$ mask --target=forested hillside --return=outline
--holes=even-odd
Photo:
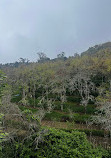
[[[68,158],[72,157],[85,158],[96,158],[94,157],[103,158],[111,158],[111,41],[103,44],[91,47],[86,51],[80,54],[76,54],[70,57],[65,57],[65,52],[59,53],[56,59],[51,59],[44,53],[38,53],[39,58],[37,62],[31,62],[28,60],[21,58],[18,62],[0,65],[1,70],[0,74],[0,141],[1,145],[0,150],[1,157],[5,157],[10,158],[14,157],[27,158],[52,158],[61,157]]]

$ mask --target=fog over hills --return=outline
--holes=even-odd
[[[97,44],[106,42],[111,40],[111,17],[110,19],[111,11],[111,0],[95,0],[91,1],[87,0],[81,1],[83,0],[58,0],[54,1],[50,0],[36,0],[38,1],[32,0],[21,0],[23,1],[17,0],[0,0],[0,63],[8,63],[17,61],[20,57],[27,58],[32,61],[36,61],[37,57],[37,52],[43,52],[51,58],[55,58],[60,52],[65,52],[66,56],[73,56],[74,53],[80,53],[88,49],[88,48]]]

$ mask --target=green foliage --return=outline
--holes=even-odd
[[[78,96],[68,96],[67,99],[68,102],[73,102],[80,103],[81,98]]]
[[[22,98],[19,102],[20,105],[25,105],[26,106],[27,105],[28,107],[29,103],[29,102],[27,98]]]
[[[34,113],[35,113],[39,110],[37,109],[33,109],[35,108],[28,107],[21,105],[19,105],[19,107],[21,111],[28,110],[28,109],[32,111]]]
[[[36,122],[39,126],[39,120],[36,114],[35,116],[32,111],[28,109],[25,110],[21,113],[26,116],[24,117],[26,117],[28,121],[33,122],[31,121],[36,121]]]
[[[103,130],[87,129],[60,129],[67,132],[68,132],[72,133],[70,132],[75,131],[84,132],[87,136],[91,136],[89,135],[94,136],[104,137],[104,135],[105,135]],[[107,135],[110,136],[110,133]]]
[[[64,114],[62,114],[58,112],[52,111],[54,112],[48,113],[46,114],[44,119],[47,120],[56,121],[60,121],[63,115]]]
[[[0,70],[0,105],[1,103],[1,98],[3,94],[3,90],[6,84],[5,82],[4,84],[4,79],[6,78],[5,74]]]
[[[108,88],[111,87],[109,80],[111,80],[111,43],[109,42],[102,45],[97,45],[88,49],[88,50],[80,56],[70,57],[65,60],[61,60],[61,53],[59,56],[60,60],[51,60],[48,62],[31,63],[27,64],[25,60],[21,58],[20,65],[15,67],[13,64],[3,66],[4,71],[8,72],[8,82],[12,87],[12,97],[11,101],[14,102],[19,103],[19,108],[23,111],[23,114],[29,122],[33,120],[34,122],[37,118],[36,116],[37,108],[40,106],[45,108],[48,104],[44,101],[44,105],[38,104],[39,100],[38,98],[42,96],[46,99],[56,99],[55,110],[61,110],[61,105],[60,98],[66,101],[63,97],[67,93],[66,99],[68,100],[63,104],[63,113],[54,111],[54,112],[45,115],[45,119],[48,120],[60,121],[64,121],[68,123],[84,123],[90,119],[90,114],[94,114],[96,111],[96,107],[93,103],[95,102],[90,99],[89,104],[86,108],[80,105],[81,98],[80,97],[80,93],[77,87],[69,88],[69,83],[71,79],[75,79],[76,73],[82,75],[82,71],[85,75],[85,81],[88,77],[96,86],[96,88],[100,88],[101,85]],[[43,142],[39,145],[39,150],[35,149],[33,143],[33,139],[29,140],[24,145],[20,143],[12,144],[13,149],[9,146],[11,145],[7,143],[4,150],[4,155],[1,157],[6,157],[5,153],[7,153],[9,157],[13,158],[15,153],[16,157],[21,157],[31,158],[35,157],[48,158],[53,157],[57,158],[61,157],[66,157],[95,158],[108,157],[106,152],[104,154],[102,150],[97,149],[93,149],[91,145],[87,141],[83,133],[75,131],[69,133],[63,132],[65,131],[50,130],[49,134],[46,135]],[[3,94],[3,89],[5,85],[4,80],[5,76],[0,70],[0,105],[1,103],[1,98]],[[105,132],[98,130],[91,130],[86,129],[82,130],[88,135],[91,133],[96,136],[103,136]],[[97,97],[98,95],[98,91],[92,91],[90,86],[90,94],[97,98],[99,101],[103,102],[104,100],[103,95],[102,98]],[[22,123],[18,120],[12,120],[12,128],[13,130],[15,124],[21,127]],[[46,56],[43,54],[39,54],[41,59],[41,57],[45,57],[43,59],[47,60]],[[62,90],[64,90],[64,95],[62,94]],[[107,114],[108,118],[108,122],[110,117]],[[82,98],[86,94],[84,92]],[[1,124],[2,122],[2,115],[1,117]],[[24,104],[26,106],[20,106]],[[81,85],[83,81],[79,84]],[[70,108],[71,116],[69,110]],[[7,120],[10,122],[11,120]],[[0,136],[3,137],[3,135]]]
[[[0,131],[0,143],[7,140],[5,139],[8,137],[8,133],[3,133],[3,131]]]
[[[4,132],[2,128],[2,124],[4,116],[4,114],[0,113],[0,144],[3,142],[7,140],[8,136],[8,133]],[[2,150],[2,146],[0,145],[0,150]]]
[[[96,110],[96,105],[92,104],[88,104],[86,108],[86,111],[84,107],[84,106],[79,105],[79,103],[75,102],[68,102],[64,103],[64,110],[62,111],[67,112],[69,111],[69,108],[72,112],[79,113],[94,114],[95,113],[97,109]],[[60,102],[59,101],[55,103],[56,107],[55,106],[55,110],[60,110]]]
[[[44,119],[46,120],[57,121],[65,122],[68,121],[73,122],[73,121],[77,123],[86,123],[86,120],[87,122],[90,118],[90,115],[84,114],[85,115],[77,114],[76,113],[71,116],[70,115],[70,114],[59,113],[59,112],[54,111],[50,113],[48,113],[46,114]]]
[[[33,114],[31,110],[27,109],[22,112],[23,114],[23,116],[24,114],[27,119],[28,121],[29,119],[29,121],[33,119]]]
[[[77,113],[77,115],[75,112],[74,117],[74,121],[77,123],[86,123],[86,121],[90,120],[90,115],[85,114],[83,115]]]
[[[82,158],[96,158],[94,157],[102,158],[104,156],[108,158],[109,156],[107,151],[99,149],[94,149],[90,143],[88,142],[85,134],[77,131],[73,131],[72,133],[65,132],[60,130],[50,129],[49,133],[45,135],[44,142],[39,144],[39,148],[37,152],[38,152],[38,157],[42,158],[43,157],[50,158],[54,157],[55,158],[75,158],[73,157]]]
[[[67,109],[66,110],[67,112],[69,108],[70,109],[74,112],[81,113],[85,113],[85,109],[84,106],[82,106],[76,103],[72,103],[68,102],[66,104]],[[86,114],[94,114],[96,110],[95,106],[96,107],[94,104],[88,104],[86,108]]]
[[[20,102],[20,101],[22,98],[21,94],[14,94],[11,99],[11,102],[16,103]]]
[[[3,124],[4,114],[2,113],[0,113],[0,144],[5,141],[7,139],[8,133],[3,131],[2,122]],[[6,77],[2,71],[0,69],[0,107],[1,105],[1,99],[3,95],[3,91],[5,86],[6,86],[6,82],[5,84],[4,80]],[[0,145],[0,150],[2,150],[2,146]]]
[[[28,98],[28,102],[30,106],[31,107],[35,107],[33,106],[38,107],[39,107],[38,102],[39,104],[39,100],[37,99],[35,99],[35,106],[34,103],[34,99],[32,98]]]
[[[29,140],[25,141],[24,145],[21,143],[16,143],[12,142],[11,146],[8,142],[4,144],[4,147],[0,153],[2,154],[2,157],[13,158],[16,156],[16,157],[21,158],[53,158],[51,157],[58,158],[110,158],[111,155],[105,150],[101,148],[94,148],[88,141],[85,134],[82,132],[76,131],[68,132],[61,130],[49,129],[47,133],[45,134],[44,135],[43,140],[38,144],[38,148],[35,148],[34,141],[37,136],[37,134],[36,134]],[[44,129],[40,130],[43,131]]]
[[[0,113],[0,125],[2,121],[3,120],[4,114]]]

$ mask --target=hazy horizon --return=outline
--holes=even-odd
[[[27,58],[32,61],[37,61],[37,52],[44,52],[47,56],[51,58],[55,58],[60,52],[65,52],[66,56],[72,56],[75,52],[80,53],[86,50],[90,47],[99,44],[111,41],[111,17],[110,19],[111,11],[111,0],[97,0],[99,1],[93,0],[68,0],[70,1],[62,0],[58,0],[54,1],[50,0],[36,0],[38,1],[32,0],[1,0],[0,3],[0,59],[0,63],[8,63],[17,61],[20,57]]]

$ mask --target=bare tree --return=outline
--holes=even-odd
[[[66,66],[65,63],[61,62],[63,63],[59,63],[59,66],[57,70],[56,71],[54,79],[52,82],[53,84],[52,92],[57,95],[60,99],[61,104],[60,102],[61,109],[63,112],[64,106],[63,108],[65,101],[66,103],[67,98],[66,95],[66,91],[68,87],[68,85],[69,75],[68,75],[69,73],[67,69],[66,70]]]
[[[91,95],[91,91],[94,91],[95,90],[95,86],[94,86],[93,82],[91,82],[90,76],[88,74],[81,71],[80,72],[76,72],[78,73],[73,76],[75,77],[71,77],[69,80],[69,88],[71,92],[74,92],[76,90],[78,91],[81,97],[81,106],[82,104],[85,108],[85,112],[86,110],[86,108],[88,104],[89,100],[93,100],[95,98]]]
[[[46,54],[42,52],[38,52],[37,54],[39,58],[38,61],[38,62],[42,63],[46,61],[49,61],[51,59],[49,58],[48,58]]]
[[[110,138],[111,136],[111,92],[108,91],[102,88],[99,88],[100,95],[96,98],[96,103],[98,107],[97,106],[98,111],[96,112],[96,116],[93,117],[93,121],[96,123],[97,123],[101,124],[102,128],[110,132]]]

